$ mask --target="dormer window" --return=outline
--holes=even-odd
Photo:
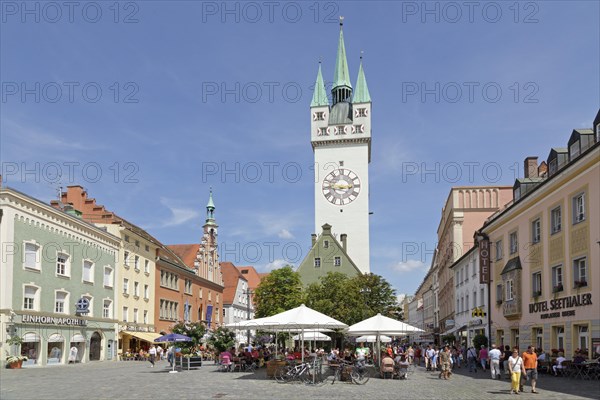
[[[514,202],[520,199],[521,195],[521,190],[520,186],[516,186],[513,191]]]
[[[569,146],[569,154],[570,160],[574,160],[576,158],[580,155],[580,142],[578,139],[577,141]]]

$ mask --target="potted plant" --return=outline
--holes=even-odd
[[[8,368],[15,369],[21,369],[23,361],[27,361],[28,359],[27,357],[19,355],[10,355],[6,352],[7,355],[6,360]],[[6,344],[14,348],[16,346],[20,346],[23,342],[22,338],[16,335],[12,335],[6,342]]]
[[[563,287],[562,283],[560,284],[559,284],[553,287],[553,293],[557,293],[563,291]]]
[[[25,356],[20,356],[10,355],[6,357],[6,360],[8,368],[13,369],[20,369],[22,368],[22,364],[23,362],[28,360],[29,359]]]
[[[579,280],[574,282],[576,288],[586,287],[587,285],[587,281],[583,280]]]

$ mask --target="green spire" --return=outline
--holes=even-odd
[[[343,28],[343,17],[340,17],[340,31],[339,40],[334,77],[333,87],[335,90],[336,87],[345,86],[352,88],[350,81],[349,72],[347,61],[342,26]]]
[[[313,98],[312,97],[311,107],[322,106],[328,106],[329,104],[321,71],[321,62],[319,62],[318,74],[317,77],[314,89]]]
[[[208,203],[206,207],[207,211],[207,218],[206,222],[214,221],[214,214],[215,206],[212,195],[212,187],[210,190],[209,200]]]
[[[362,63],[362,55],[360,59],[360,64],[359,71],[353,98],[353,103],[364,103],[371,102],[371,100],[363,68]]]

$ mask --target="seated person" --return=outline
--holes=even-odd
[[[390,356],[387,351],[383,351],[381,355],[381,373],[384,378],[389,374],[390,377],[393,377],[394,369],[394,361]]]
[[[554,375],[557,376],[557,369],[562,369],[566,368],[561,364],[567,359],[563,356],[565,355],[561,352],[562,353],[558,353],[558,357],[556,360],[556,365],[553,366]]]
[[[408,368],[410,364],[405,355],[402,355],[399,360],[400,361],[396,362],[396,367],[398,371],[398,377],[401,379],[407,378]]]

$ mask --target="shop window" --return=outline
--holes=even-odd
[[[54,333],[48,337],[47,352],[47,364],[59,364],[63,362],[64,346],[64,337],[58,333]]]
[[[29,359],[22,364],[24,365],[37,365],[40,353],[40,336],[36,333],[31,332],[26,334],[22,337],[23,341],[21,345],[21,355],[25,356]]]
[[[586,353],[588,352],[589,346],[589,337],[588,326],[586,325],[579,325],[578,327],[577,325],[578,339],[578,348],[582,351]]]
[[[511,343],[513,348],[515,347],[519,348],[520,336],[520,334],[519,329],[511,329]]]
[[[554,334],[554,348],[558,349],[563,352],[565,348],[564,344],[564,327],[562,326],[555,326],[554,328],[553,326]]]
[[[69,256],[65,253],[63,253],[59,252],[58,254],[57,252],[56,267],[56,274],[59,276],[66,276],[66,277],[70,276],[70,270],[69,265],[70,267]]]
[[[537,349],[543,349],[543,329],[541,328],[534,328],[533,333],[533,337],[535,338],[536,348]]]
[[[24,261],[23,266],[28,269],[41,270],[40,254],[40,246],[34,243],[25,243],[24,248]]]

